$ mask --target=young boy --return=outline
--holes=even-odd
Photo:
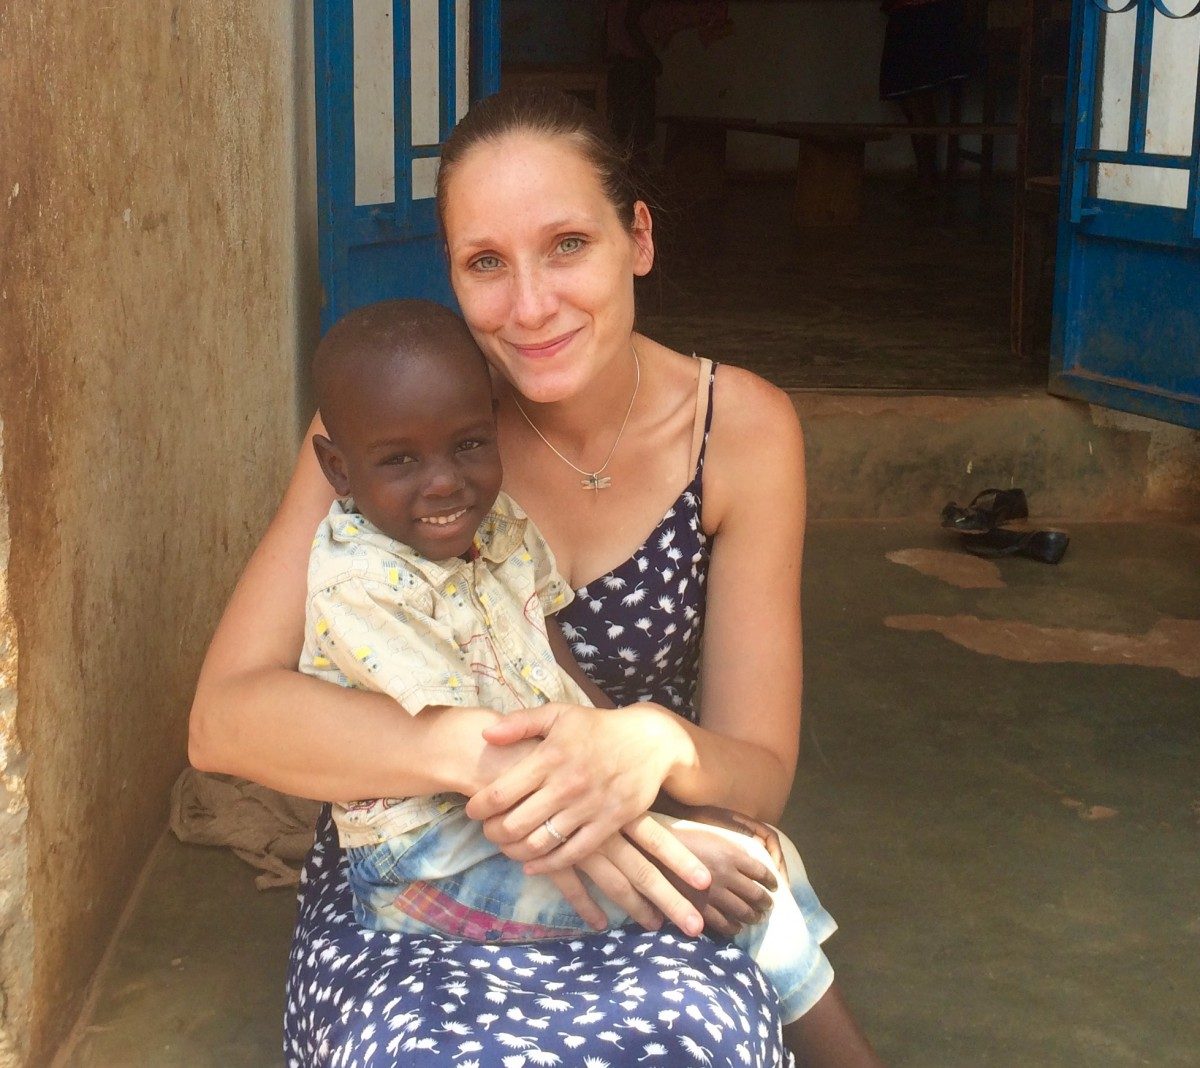
[[[603,698],[574,663],[558,629],[545,618],[569,602],[573,593],[555,570],[553,556],[533,524],[500,489],[502,477],[489,372],[465,324],[445,308],[422,301],[389,301],[355,311],[338,323],[321,342],[313,366],[318,402],[328,435],[312,439],[322,470],[340,497],[317,531],[311,554],[302,671],[349,686],[386,692],[413,715],[435,706],[484,706],[504,712],[552,701],[592,705],[578,679]],[[464,811],[465,799],[457,794],[377,799],[334,805],[334,816],[348,859],[357,919],[369,928],[412,933],[440,933],[482,942],[516,942],[576,936],[589,930],[547,877],[531,877],[496,849]],[[734,942],[754,957],[775,986],[787,1021],[800,1014],[790,1005],[822,981],[828,966],[790,893],[775,890],[767,920],[744,927]],[[725,835],[774,870],[765,849],[753,837],[661,816],[662,821]],[[612,926],[628,922],[628,916],[589,886]],[[799,857],[781,835],[787,865],[802,873]]]

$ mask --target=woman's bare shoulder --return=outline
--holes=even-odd
[[[795,491],[802,495],[804,486],[804,441],[799,419],[788,393],[746,369],[724,364],[718,370],[714,389],[712,423],[705,469],[705,525],[715,527],[738,501],[761,496],[767,499],[778,492]]]
[[[782,446],[798,443],[802,440],[799,419],[788,393],[754,373],[736,366],[723,364],[718,369],[714,391],[712,437],[720,453],[730,448],[735,456],[745,452],[752,454],[761,451],[775,452]]]
[[[695,386],[699,363],[694,354],[682,353],[652,339],[636,333],[634,337],[636,349],[644,368],[653,372],[671,391],[681,391],[690,395]]]

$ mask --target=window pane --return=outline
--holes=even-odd
[[[1198,64],[1200,60],[1200,16],[1184,19],[1170,19],[1155,10],[1151,76],[1148,104],[1146,149],[1150,152],[1178,155],[1191,155]],[[1190,9],[1194,0],[1176,0],[1167,0],[1168,8],[1175,11]]]
[[[456,0],[455,12],[456,26],[456,121],[462,118],[468,108],[469,102],[470,24],[470,0]]]
[[[1147,111],[1146,152],[1190,156],[1200,42],[1200,23],[1197,19],[1173,20],[1155,12],[1154,18]],[[1135,9],[1119,15],[1101,15],[1103,50],[1100,71],[1098,148],[1124,151],[1128,146],[1136,20]],[[1120,164],[1101,164],[1095,169],[1094,195],[1110,200],[1175,208],[1186,207],[1189,178],[1187,171]],[[1166,0],[1177,8],[1193,0]]]
[[[1162,168],[1116,164],[1100,164],[1097,168],[1095,184],[1095,195],[1104,199],[1132,203],[1178,208],[1186,208],[1189,176],[1187,171]]]
[[[1128,145],[1136,20],[1136,8],[1120,14],[1101,14],[1101,60],[1099,66],[1099,118],[1095,148],[1125,151]]]
[[[354,72],[353,95],[355,156],[355,202],[358,206],[395,202],[394,106],[394,72],[392,0],[353,0],[353,54]]]
[[[412,199],[416,200],[432,198],[436,195],[436,182],[438,171],[440,167],[440,159],[436,157],[427,158],[416,158],[412,160]]]
[[[412,145],[432,145],[440,143],[439,83],[439,0],[412,0],[410,8],[411,72]]]

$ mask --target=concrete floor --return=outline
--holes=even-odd
[[[639,288],[639,327],[652,337],[685,352],[695,351],[751,368],[784,388],[866,388],[1003,390],[1046,385],[1045,364],[1018,364],[1009,351],[1009,290],[1011,266],[1011,202],[1003,178],[996,179],[990,204],[982,211],[977,181],[950,182],[935,200],[913,200],[899,179],[872,179],[866,191],[862,222],[856,226],[799,230],[792,224],[791,183],[729,183],[721,201],[687,209],[667,207],[655,225],[660,257],[656,270]]]
[[[910,549],[959,551],[934,525],[905,522],[814,523],[806,562],[807,694],[801,771],[784,824],[801,845],[812,880],[842,928],[828,946],[846,993],[889,1064],[900,1066],[1195,1065],[1200,1042],[1200,893],[1200,640],[1183,650],[1180,671],[1115,664],[1034,663],[971,651],[936,633],[915,633],[884,624],[887,618],[917,614],[1023,620],[1038,626],[1137,635],[1164,618],[1200,617],[1200,528],[1145,524],[1079,525],[1066,560],[1056,568],[1017,558],[1001,562],[994,589],[963,589],[887,559],[886,553]],[[99,984],[94,1009],[66,1066],[261,1066],[278,1063],[282,979],[293,905],[290,893],[253,891],[250,870],[226,854],[166,841],[152,862],[152,874]]]

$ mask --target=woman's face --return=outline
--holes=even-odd
[[[595,169],[568,139],[516,132],[497,142],[478,145],[459,161],[446,188],[443,215],[453,287],[468,325],[489,361],[528,399],[542,404],[580,395],[606,367],[628,354],[634,318],[634,276],[646,274],[654,262],[649,213],[643,202],[636,205],[633,231],[628,230],[603,192]]]

